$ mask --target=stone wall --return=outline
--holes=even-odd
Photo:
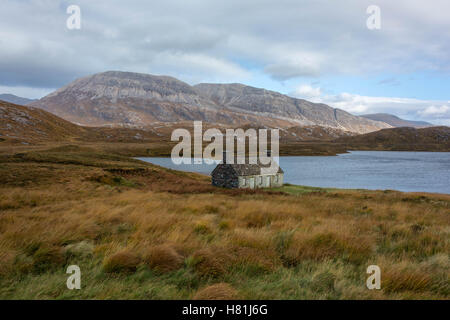
[[[239,188],[239,180],[235,173],[230,167],[225,166],[221,166],[215,169],[212,176],[212,185],[215,186],[227,188]]]

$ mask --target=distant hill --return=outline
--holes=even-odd
[[[394,127],[407,127],[420,128],[433,126],[433,124],[423,121],[414,121],[402,119],[396,116],[391,114],[381,113],[378,113],[374,114],[370,114],[360,116],[371,120],[384,122]]]
[[[354,136],[337,138],[334,142],[342,145],[346,148],[352,150],[375,150],[420,151],[450,151],[450,127],[444,126],[437,127],[417,128],[413,128],[405,127],[385,129],[375,132]]]
[[[16,104],[21,105],[26,105],[34,101],[37,101],[34,99],[30,99],[21,97],[11,94],[0,94],[0,100]]]
[[[288,128],[294,126],[320,126],[358,133],[364,133],[390,127],[388,124],[352,115],[340,109],[335,109],[324,104],[318,104],[290,97],[277,92],[252,87],[240,84],[201,84],[193,86],[172,77],[127,72],[109,71],[79,79],[31,104],[33,106],[46,110],[74,123],[89,126],[118,125],[132,127],[147,127],[156,122],[173,123],[183,121],[201,120],[206,123],[232,125],[233,127],[246,125]]]
[[[36,144],[49,142],[68,141],[93,141],[126,142],[161,141],[160,135],[156,132],[125,128],[107,128],[83,127],[70,122],[41,109],[27,106],[23,106],[10,103],[4,101],[0,101],[0,143],[21,144]]]

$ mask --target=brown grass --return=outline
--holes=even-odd
[[[422,292],[431,289],[433,280],[432,279],[432,275],[427,272],[427,270],[421,270],[412,265],[413,264],[402,262],[404,263],[399,263],[390,265],[389,267],[385,267],[386,272],[384,272],[382,279],[382,284],[385,292],[401,292],[405,291]]]
[[[372,251],[370,240],[363,237],[359,237],[337,234],[333,232],[327,232],[325,233],[319,233],[311,235],[298,235],[294,236],[292,243],[286,254],[287,259],[291,261],[291,263],[296,264],[301,263],[301,261],[310,259],[315,260],[321,260],[341,258],[357,264],[363,262],[371,255]]]
[[[218,278],[222,276],[227,272],[227,268],[230,267],[231,257],[228,252],[220,248],[209,248],[197,250],[192,256],[192,265],[196,272],[202,277],[207,277]]]
[[[149,247],[144,256],[144,260],[147,265],[151,268],[159,272],[168,272],[176,270],[182,267],[184,259],[175,249],[167,245],[158,245],[160,246]]]
[[[0,287],[8,288],[0,292],[0,297],[23,297],[23,292],[29,292],[28,298],[39,297],[42,291],[53,297],[62,297],[54,292],[62,284],[43,284],[39,277],[45,275],[59,280],[67,264],[82,264],[86,274],[124,273],[120,283],[111,283],[116,277],[94,278],[88,280],[92,291],[83,291],[84,297],[175,298],[191,298],[198,289],[217,281],[229,283],[247,298],[398,298],[448,298],[449,242],[450,195],[372,191],[312,190],[291,186],[270,194],[263,190],[255,192],[212,188],[206,176],[177,172],[106,154],[82,150],[66,152],[56,151],[41,151],[18,157],[7,155],[0,158]],[[365,267],[377,263],[382,269],[382,290],[376,292],[365,289]],[[128,281],[136,281],[134,288]]]
[[[136,254],[128,250],[123,250],[112,255],[104,259],[103,268],[106,273],[130,273],[136,271],[138,265],[140,264],[141,260]]]
[[[193,298],[195,300],[232,300],[237,299],[238,295],[237,291],[233,287],[226,283],[216,283],[218,284],[211,285],[203,288],[197,291]]]

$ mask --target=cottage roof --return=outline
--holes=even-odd
[[[222,163],[217,165],[217,167],[213,170],[212,175],[214,175],[214,172],[219,169],[226,169],[233,170],[236,174],[238,176],[244,176],[261,175],[261,168],[268,168],[269,166],[270,165],[256,164],[224,164]],[[279,165],[277,173],[284,173],[280,166]]]

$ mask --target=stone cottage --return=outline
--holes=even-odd
[[[227,188],[252,188],[250,189],[258,188],[281,187],[283,184],[284,173],[280,166],[277,173],[272,175],[262,174],[261,169],[265,167],[269,167],[268,165],[256,164],[228,164],[225,162],[218,164],[216,168],[212,172],[212,185]]]

